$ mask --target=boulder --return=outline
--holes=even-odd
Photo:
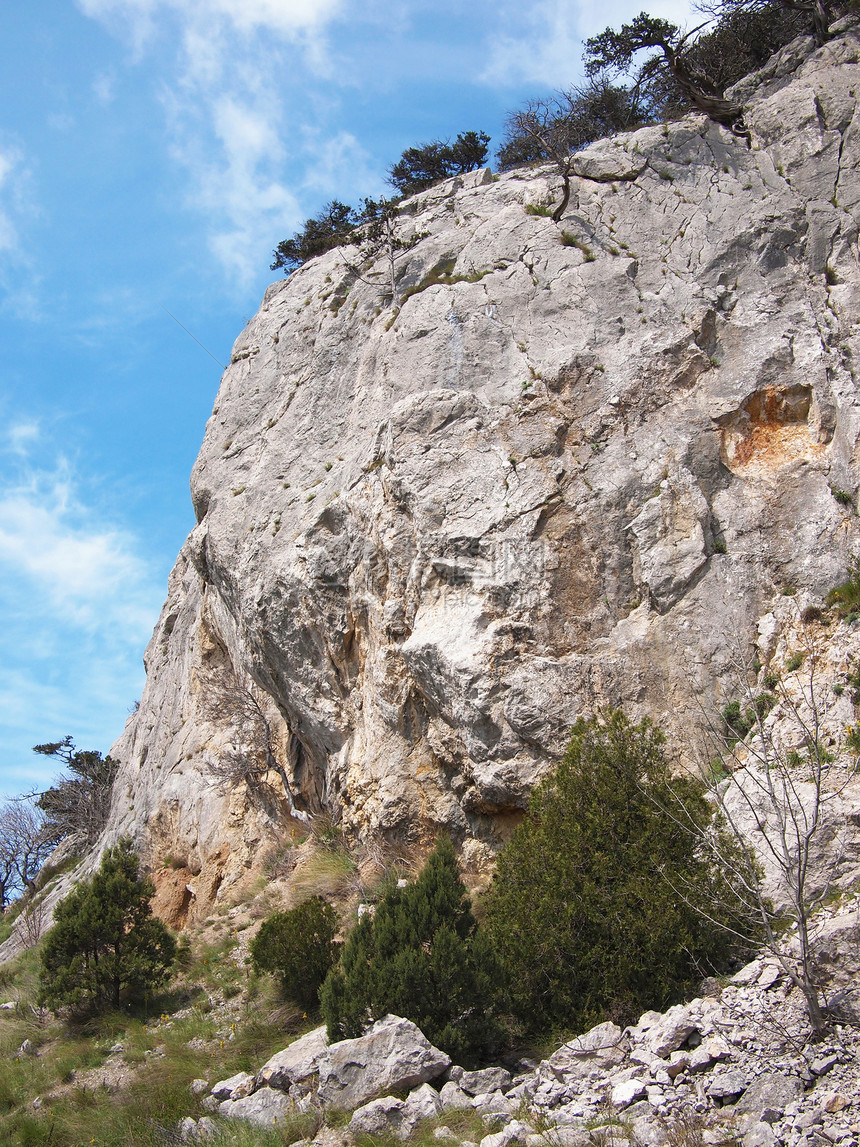
[[[181,1120],[176,1129],[177,1135],[181,1142],[194,1144],[212,1141],[218,1136],[218,1124],[208,1116],[204,1116],[198,1121],[189,1116]]]
[[[462,1090],[473,1096],[488,1092],[509,1090],[512,1084],[510,1072],[498,1066],[475,1071],[465,1071],[460,1074],[456,1081]]]
[[[255,1077],[245,1072],[241,1072],[233,1076],[218,1082],[211,1089],[212,1096],[219,1100],[236,1100],[247,1097],[254,1091]]]
[[[557,1078],[569,1077],[584,1078],[597,1068],[604,1071],[624,1061],[625,1049],[622,1030],[614,1023],[605,1022],[563,1045],[541,1066]]]
[[[235,1100],[226,1100],[220,1103],[218,1110],[222,1118],[241,1119],[260,1127],[270,1128],[283,1123],[296,1112],[296,1104],[281,1091],[266,1087],[262,1087],[249,1096]]]
[[[257,1086],[267,1086],[287,1091],[291,1086],[303,1084],[317,1072],[320,1059],[327,1053],[329,1045],[325,1026],[321,1026],[301,1037],[282,1051],[275,1053],[259,1070],[256,1075]]]
[[[679,1049],[697,1029],[696,1020],[691,1014],[690,1009],[684,1005],[676,1005],[663,1014],[652,1012],[646,1013],[641,1017],[638,1027],[631,1030],[631,1036],[637,1042],[642,1041],[648,1050],[660,1057],[664,1057]]]
[[[499,1091],[478,1094],[472,1101],[472,1106],[483,1114],[495,1114],[502,1115],[511,1114],[513,1110],[513,1104]]]
[[[452,1080],[444,1084],[439,1093],[440,1100],[444,1110],[451,1110],[467,1108],[472,1106],[472,1097],[460,1088],[458,1084]]]
[[[752,1124],[743,1135],[742,1142],[743,1147],[776,1147],[778,1141],[771,1127],[765,1122],[758,1122]]]
[[[429,1083],[425,1083],[411,1091],[405,1102],[405,1110],[409,1118],[416,1122],[425,1119],[433,1118],[442,1112],[443,1106],[439,1094]]]
[[[388,1096],[371,1101],[355,1110],[348,1125],[348,1130],[353,1134],[383,1135],[392,1134],[405,1139],[411,1130],[411,1126],[407,1125],[405,1134],[402,1134],[404,1101]]]
[[[624,146],[624,136],[619,139],[601,140],[577,153],[573,159],[573,173],[581,178],[602,182],[635,180],[643,171],[647,165],[647,157],[639,153],[628,151]]]
[[[355,1109],[372,1098],[400,1088],[411,1088],[435,1079],[447,1069],[451,1062],[450,1057],[430,1044],[414,1023],[399,1017],[388,1015],[375,1023],[362,1037],[333,1043],[319,1062],[319,1097],[324,1105],[348,1109]]]
[[[641,1116],[632,1122],[633,1138],[638,1147],[667,1147],[670,1138],[664,1123],[650,1116]]]
[[[839,1054],[829,1054],[818,1058],[811,1062],[809,1066],[812,1073],[816,1076],[822,1076],[828,1073],[839,1063]]]
[[[438,1095],[428,1083],[412,1091],[405,1101],[389,1096],[374,1100],[356,1109],[347,1128],[353,1134],[385,1135],[393,1134],[402,1139],[407,1139],[419,1121],[437,1116],[442,1109]]]
[[[480,1140],[480,1147],[508,1147],[508,1144],[515,1142],[525,1144],[529,1136],[533,1134],[535,1130],[530,1124],[517,1120],[513,1120],[500,1131],[486,1136]]]
[[[746,1090],[748,1083],[746,1076],[739,1070],[731,1070],[716,1074],[712,1077],[707,1086],[707,1093],[710,1098],[719,1104],[734,1102]]]
[[[640,1079],[633,1078],[616,1084],[612,1089],[610,1098],[613,1106],[619,1110],[628,1107],[635,1101],[645,1096],[647,1089],[646,1083]]]
[[[780,1120],[788,1106],[803,1094],[803,1086],[799,1078],[773,1073],[768,1073],[760,1076],[751,1083],[735,1107],[738,1114],[755,1114],[762,1123],[772,1124]]]

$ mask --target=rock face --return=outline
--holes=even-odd
[[[741,87],[751,144],[697,115],[593,145],[578,156],[569,209],[560,225],[525,208],[550,206],[559,189],[551,168],[458,177],[408,201],[402,229],[417,242],[398,257],[398,305],[385,298],[356,247],[329,252],[273,285],[234,347],[191,479],[197,522],[170,577],[167,601],[146,655],[148,679],[140,708],[111,752],[123,763],[106,841],[130,832],[156,870],[167,853],[184,879],[168,890],[176,923],[209,903],[221,884],[258,863],[289,815],[334,810],[355,833],[426,837],[440,826],[492,848],[566,738],[571,722],[605,704],[656,717],[679,743],[687,741],[695,705],[732,696],[737,643],[752,650],[762,617],[772,613],[771,653],[789,621],[781,590],[801,590],[813,603],[843,577],[857,542],[856,494],[858,433],[860,150],[860,36],[846,23],[823,50],[800,38]]]

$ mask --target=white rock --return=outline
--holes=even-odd
[[[448,1110],[462,1109],[471,1107],[473,1097],[469,1095],[461,1089],[457,1083],[453,1081],[449,1081],[444,1084],[440,1090],[439,1095],[443,1109]]]
[[[433,1118],[442,1112],[443,1106],[439,1094],[429,1083],[425,1083],[410,1092],[405,1102],[404,1110],[408,1118],[416,1121]]]
[[[211,1089],[211,1094],[217,1099],[222,1101],[234,1099],[238,1100],[247,1096],[254,1090],[255,1076],[245,1072],[240,1072],[233,1076],[218,1082]]]
[[[506,1091],[510,1088],[512,1081],[510,1073],[503,1068],[492,1067],[476,1071],[464,1071],[459,1077],[457,1081],[461,1089],[474,1096],[483,1093],[501,1090]]]
[[[637,1100],[647,1095],[647,1084],[639,1079],[631,1079],[613,1086],[611,1093],[611,1103],[617,1109],[624,1109]]]
[[[327,1052],[329,1047],[325,1025],[306,1034],[284,1049],[271,1057],[256,1074],[257,1084],[287,1090],[291,1085],[302,1084],[317,1072],[320,1060]]]
[[[644,1043],[657,1056],[663,1057],[680,1048],[696,1030],[697,1017],[691,1015],[690,1009],[684,1005],[676,1005],[658,1018],[644,1034]]]
[[[673,745],[689,738],[689,713],[713,698],[713,679],[729,682],[733,642],[771,612],[783,645],[799,624],[775,599],[775,577],[820,597],[845,577],[860,521],[834,501],[830,482],[858,490],[855,399],[860,280],[855,235],[860,209],[856,36],[842,32],[821,48],[794,46],[791,68],[744,91],[752,148],[697,114],[600,142],[579,153],[569,209],[559,228],[523,205],[557,202],[558,176],[551,166],[449,181],[407,203],[404,225],[426,236],[396,259],[401,287],[421,287],[394,312],[371,281],[354,280],[342,248],[320,255],[271,287],[233,348],[191,480],[197,522],[171,573],[165,606],[146,653],[147,682],[140,706],[111,752],[121,767],[105,842],[130,833],[146,853],[194,856],[193,914],[204,919],[218,887],[262,865],[277,802],[291,803],[274,773],[269,801],[213,787],[206,760],[228,750],[231,729],[200,701],[214,649],[223,650],[223,678],[251,682],[280,752],[297,813],[324,790],[356,836],[406,834],[417,817],[470,837],[472,824],[521,811],[536,780],[562,752],[577,714],[622,702],[661,720]],[[453,257],[453,282],[428,285],[430,270]],[[843,855],[856,855],[860,827],[850,824]],[[558,242],[563,228],[592,251]],[[50,894],[58,899],[76,878],[69,873]],[[15,936],[0,947],[0,960],[14,954]]]
[[[296,1105],[281,1091],[266,1087],[262,1087],[249,1096],[235,1100],[226,1100],[220,1103],[218,1109],[220,1115],[225,1118],[244,1120],[260,1127],[272,1127],[283,1123],[296,1113]]]
[[[512,1104],[500,1091],[476,1095],[472,1100],[472,1106],[482,1113],[498,1113],[500,1114],[509,1113],[514,1109]]]
[[[319,1061],[319,1096],[324,1105],[353,1110],[372,1097],[391,1090],[414,1087],[440,1076],[450,1064],[450,1057],[432,1046],[414,1024],[402,1018],[388,1015],[374,1024],[363,1036],[330,1045],[326,1053]]]
[[[775,1134],[769,1124],[764,1122],[760,1122],[752,1125],[745,1133],[742,1140],[743,1147],[776,1147],[777,1141]]]
[[[374,1100],[360,1107],[352,1114],[348,1127],[351,1134],[381,1135],[392,1134],[405,1139],[411,1131],[413,1124],[408,1118],[404,1118],[404,1101],[389,1096]]]

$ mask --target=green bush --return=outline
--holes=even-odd
[[[772,694],[765,692],[754,697],[750,706],[742,710],[740,702],[736,700],[728,703],[720,713],[724,726],[724,734],[727,745],[730,749],[739,741],[744,740],[750,731],[762,721],[776,704],[776,699]],[[770,688],[776,687],[779,679],[773,674],[767,674],[763,682]]]
[[[67,1007],[78,1013],[137,1003],[166,980],[175,954],[175,941],[162,922],[152,916],[150,901],[155,889],[150,881],[139,876],[139,862],[127,837],[105,852],[100,868],[90,881],[79,883],[55,909],[54,924],[46,936],[41,959],[39,1002],[51,1008]]]
[[[490,136],[483,132],[469,131],[458,135],[454,143],[438,140],[408,148],[402,154],[400,160],[389,168],[388,181],[401,196],[410,196],[430,187],[436,182],[480,168],[485,163]]]
[[[699,783],[689,777],[673,778],[664,753],[662,734],[647,720],[633,726],[619,710],[576,724],[564,761],[534,791],[526,819],[499,855],[497,874],[487,894],[487,928],[497,956],[506,972],[509,1005],[528,1030],[584,1028],[602,1019],[632,1020],[645,1008],[662,1008],[691,989],[707,974],[724,969],[737,946],[730,929],[744,929],[735,910],[736,898],[710,861],[697,848],[696,834],[711,823],[712,812]],[[726,840],[724,856],[732,856],[732,844]]]
[[[366,1024],[392,1012],[416,1023],[431,1042],[463,1064],[479,1060],[499,1036],[493,1008],[498,974],[485,938],[477,928],[464,887],[459,876],[454,849],[449,840],[441,838],[415,883],[389,891],[378,905],[375,915],[365,914],[357,924],[345,946],[340,966],[332,970],[319,995],[331,1040],[359,1036]]]
[[[279,978],[284,996],[308,1011],[318,1005],[319,989],[336,960],[339,947],[335,940],[338,923],[334,909],[319,896],[315,896],[295,909],[274,914],[265,921],[250,946],[252,964],[256,970],[271,973]]]
[[[849,571],[849,578],[843,583],[831,590],[827,596],[827,605],[835,607],[840,616],[845,618],[860,607],[860,565],[854,564]]]

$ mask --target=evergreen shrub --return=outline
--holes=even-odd
[[[465,889],[459,875],[454,849],[449,839],[441,838],[416,882],[389,891],[377,906],[375,914],[363,915],[345,944],[340,965],[329,974],[319,996],[330,1040],[359,1036],[367,1024],[391,1013],[410,1019],[432,1043],[465,1065],[479,1061],[491,1049],[500,1032],[494,1017],[498,973],[486,939],[477,927]]]
[[[497,957],[506,972],[508,1006],[529,1031],[584,1029],[601,1020],[632,1021],[646,1008],[661,1009],[693,989],[705,975],[726,969],[739,944],[734,933],[748,934],[750,926],[736,895],[719,869],[697,848],[697,834],[711,830],[712,810],[697,779],[672,776],[661,732],[647,720],[633,726],[619,710],[577,722],[563,762],[534,791],[527,816],[498,856],[497,874],[486,898],[486,926]],[[732,842],[724,840],[724,856],[732,856]]]
[[[264,922],[250,946],[252,964],[256,970],[274,974],[280,981],[283,995],[307,1010],[317,1008],[319,989],[336,960],[340,945],[335,942],[338,923],[334,909],[319,896],[314,896],[295,909],[275,913]]]
[[[155,891],[153,883],[139,874],[139,862],[129,838],[125,838],[104,853],[99,871],[88,881],[78,883],[67,897],[56,906],[54,924],[46,936],[41,958],[39,1003],[53,1009],[66,1006],[78,1014],[138,1003],[167,979],[175,954],[176,942],[163,923],[152,915],[150,901]]]

